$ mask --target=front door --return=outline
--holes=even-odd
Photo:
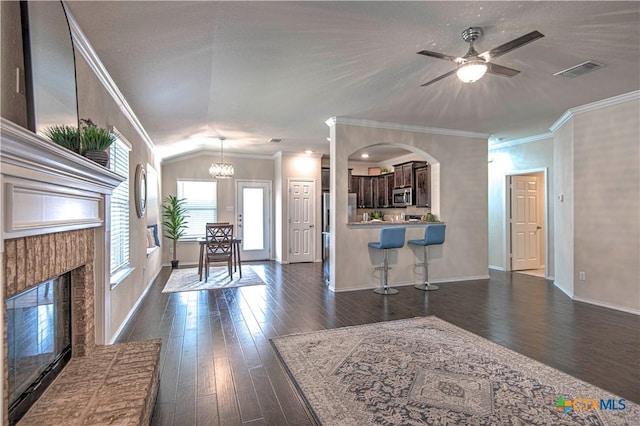
[[[237,225],[236,236],[242,237],[241,252],[241,259],[249,261],[258,260],[266,260],[270,259],[270,251],[271,221],[270,217],[271,207],[271,181],[254,181],[236,180],[236,187],[238,204],[237,209]]]
[[[315,225],[315,181],[311,180],[289,180],[289,236],[289,263],[306,262],[311,262],[315,260],[315,236],[316,232]]]
[[[511,270],[540,269],[540,254],[541,224],[542,219],[539,214],[539,205],[538,192],[539,178],[535,176],[520,176],[516,175],[511,177],[511,241],[512,261]]]

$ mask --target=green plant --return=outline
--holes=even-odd
[[[55,143],[76,153],[80,153],[80,137],[78,129],[74,127],[66,125],[55,125],[45,129],[44,134]]]
[[[383,213],[380,211],[373,211],[372,213],[372,217],[373,219],[382,220],[383,218]]]
[[[83,151],[105,151],[116,141],[116,135],[103,128],[91,125],[88,125],[83,128],[81,132],[81,142]]]
[[[186,199],[179,199],[171,194],[165,197],[162,207],[163,209],[163,224],[162,222],[165,237],[173,241],[173,261],[177,262],[177,253],[176,255],[177,241],[184,236],[187,228],[187,210],[185,206]]]

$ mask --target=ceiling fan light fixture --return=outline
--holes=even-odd
[[[456,73],[458,77],[462,82],[467,83],[475,82],[484,76],[488,68],[487,63],[483,61],[479,60],[473,60],[475,61],[470,61],[462,65],[457,69]]]
[[[209,172],[212,177],[216,179],[228,179],[234,175],[234,168],[232,164],[224,162],[223,151],[223,142],[225,139],[224,137],[220,137],[221,149],[221,161],[216,163],[212,163],[209,169]]]

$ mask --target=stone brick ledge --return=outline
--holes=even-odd
[[[136,425],[146,425],[150,423],[159,383],[160,339],[103,346],[96,346],[91,356],[72,358],[64,369],[18,424],[22,426],[37,425]]]

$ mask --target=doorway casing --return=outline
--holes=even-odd
[[[504,263],[506,271],[512,271],[512,265],[511,258],[512,254],[511,233],[511,177],[514,176],[541,174],[543,181],[541,186],[542,190],[543,211],[544,225],[544,234],[543,238],[544,242],[544,253],[545,279],[549,278],[548,268],[549,262],[548,256],[549,250],[549,228],[548,189],[548,167],[519,170],[513,170],[505,173],[504,212],[504,239],[503,243],[505,256]]]

